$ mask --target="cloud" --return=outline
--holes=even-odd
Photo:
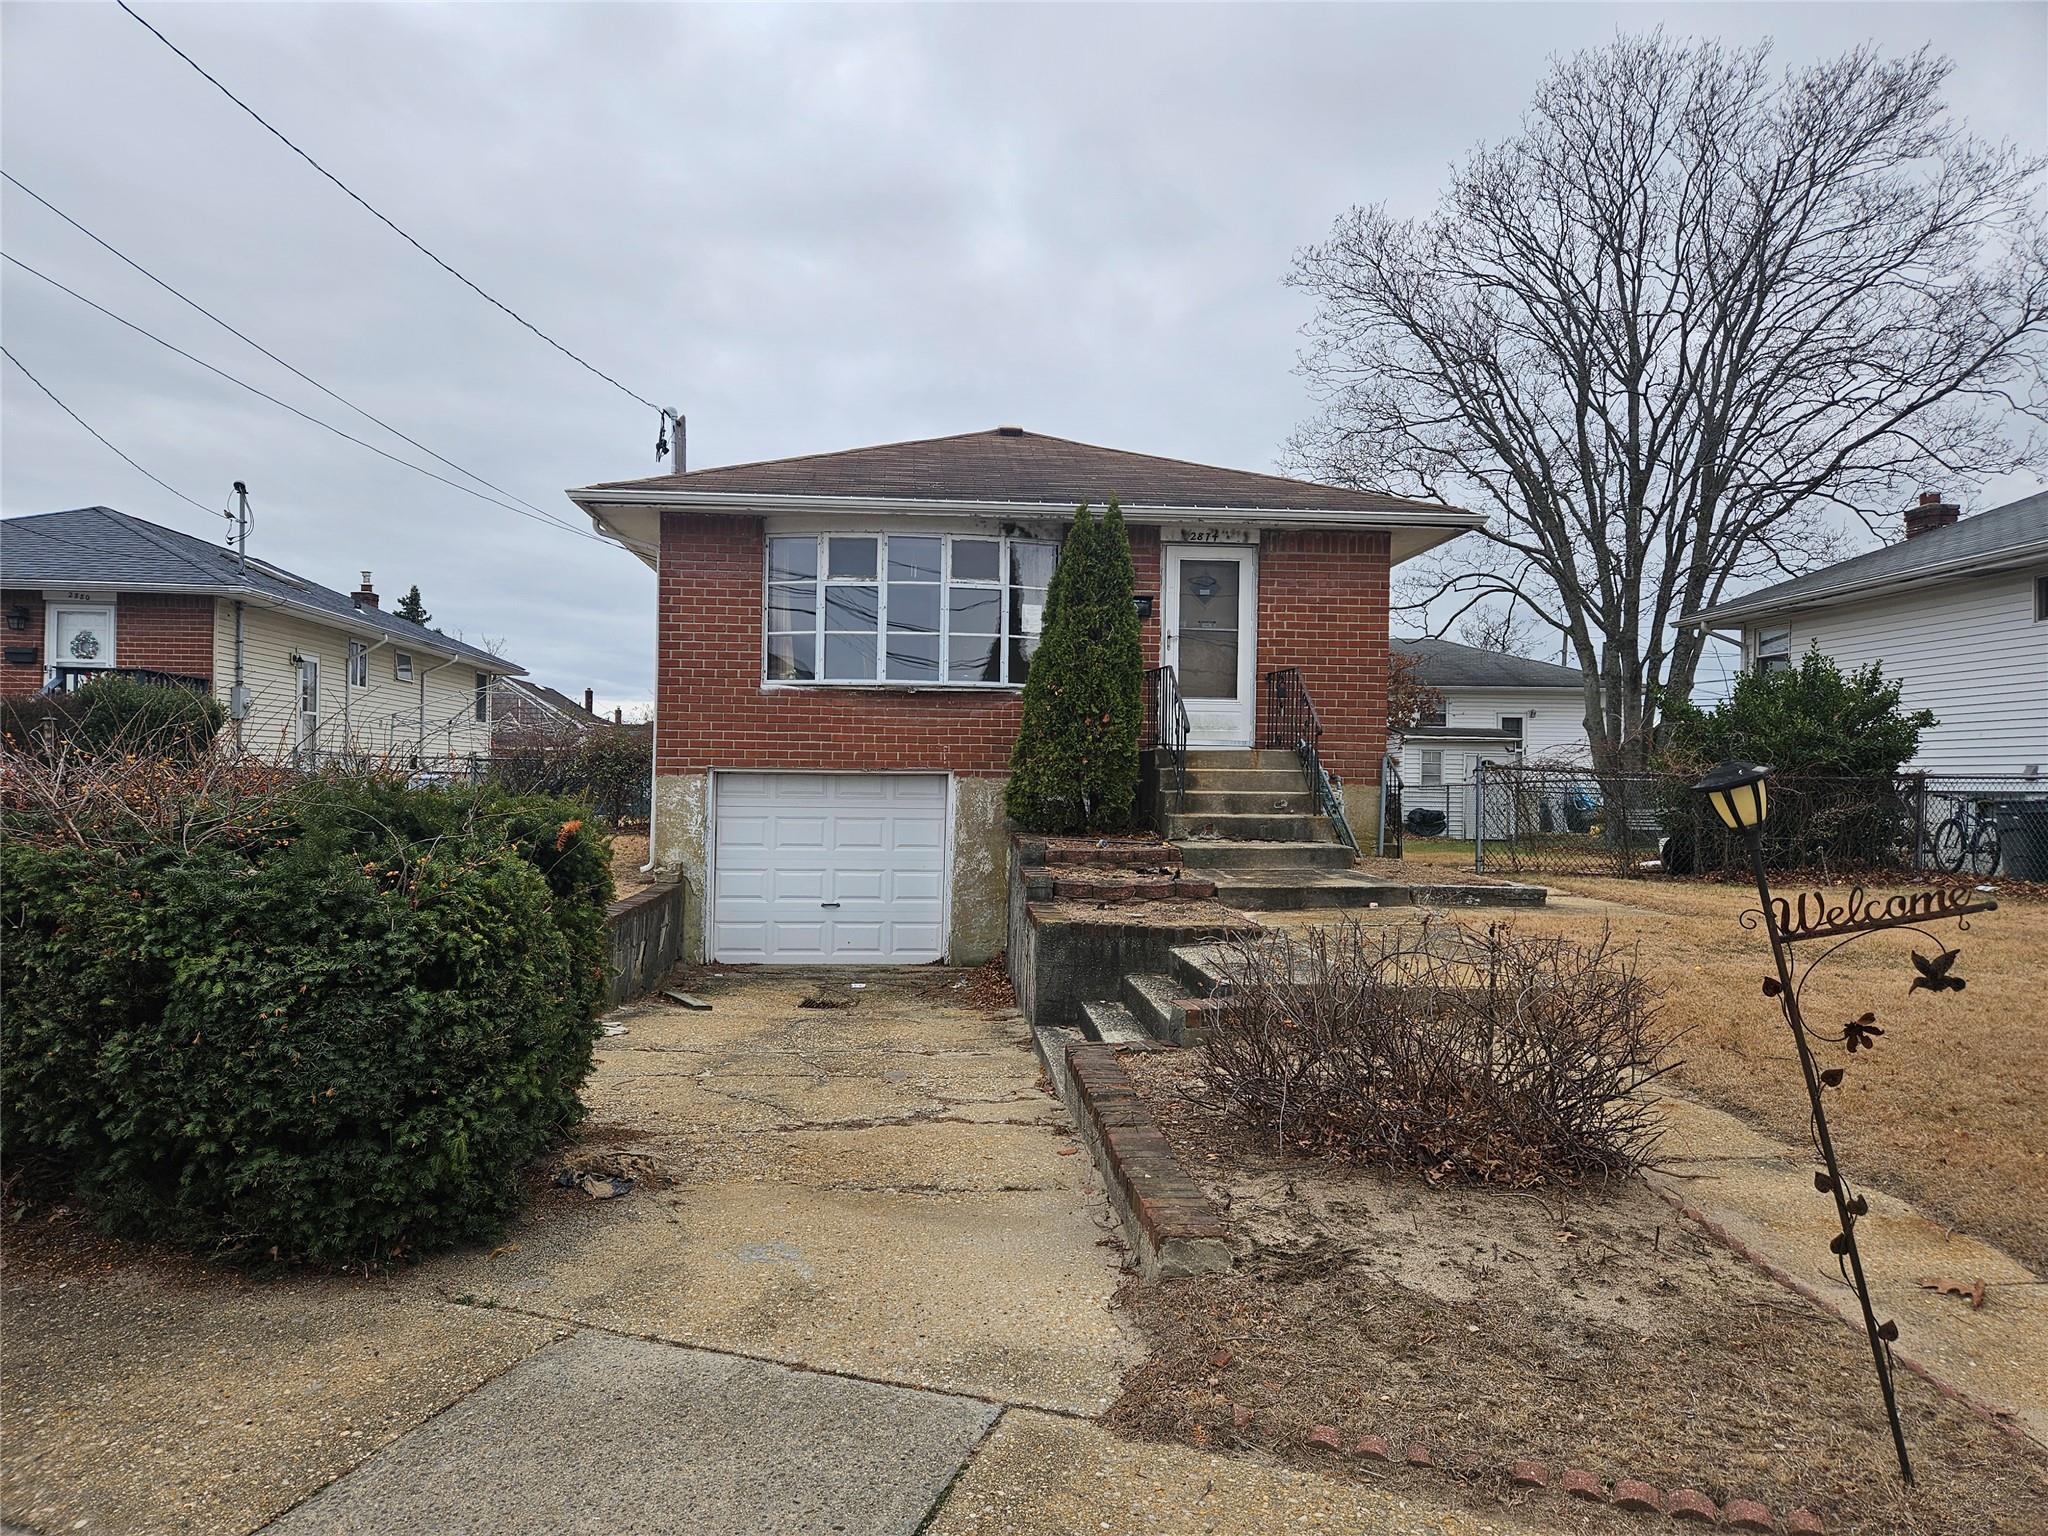
[[[1306,301],[1280,285],[1290,254],[1358,200],[1427,208],[1449,163],[1478,140],[1509,132],[1549,52],[1598,43],[1623,26],[1776,37],[1788,58],[1834,52],[1869,37],[1898,52],[1930,40],[1959,60],[1953,99],[1981,130],[2043,148],[2037,83],[2048,70],[2048,24],[2040,7],[890,7],[179,5],[146,14],[280,127],[460,268],[637,392],[687,411],[695,465],[774,456],[1015,423],[1116,446],[1265,469],[1308,404],[1292,365]],[[6,166],[91,228],[321,380],[527,500],[574,519],[562,488],[653,471],[654,417],[492,310],[369,218],[112,6],[11,5],[3,13]],[[637,561],[442,488],[304,425],[10,270],[3,282],[7,344],[80,413],[151,470],[210,506],[246,479],[258,503],[261,554],[337,587],[368,566],[386,592],[417,582],[441,625],[495,637],[542,682],[620,702],[651,696],[654,583]],[[4,198],[6,248],[181,345],[352,432],[375,431],[217,330],[10,190]],[[17,514],[101,501],[209,537],[219,529],[109,456],[10,370],[4,382],[4,510]]]

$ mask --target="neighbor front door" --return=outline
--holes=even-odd
[[[1255,639],[1257,603],[1256,546],[1182,545],[1164,545],[1162,660],[1174,668],[1189,717],[1190,744],[1205,746],[1253,746],[1256,704]]]

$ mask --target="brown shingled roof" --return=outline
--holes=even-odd
[[[1443,507],[1397,497],[1099,447],[1013,428],[993,430],[599,484],[591,490],[715,492],[738,495],[867,497],[1073,505],[1105,502],[1113,495],[1129,506],[1371,512],[1442,512]]]

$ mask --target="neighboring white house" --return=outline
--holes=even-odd
[[[1472,818],[1473,786],[1481,762],[1529,762],[1590,763],[1582,674],[1576,669],[1437,639],[1395,639],[1391,651],[1410,660],[1413,676],[1442,694],[1443,709],[1400,735],[1398,747],[1406,810],[1437,810],[1445,816],[1445,836],[1467,837]]]
[[[353,594],[326,588],[282,568],[109,508],[92,507],[0,520],[0,600],[8,630],[0,670],[0,692],[14,696],[76,687],[106,672],[125,672],[210,691],[224,703],[243,746],[268,758],[312,763],[349,754],[417,767],[451,766],[490,754],[493,681],[523,670],[498,656],[382,610],[367,571]]]
[[[1899,683],[1906,708],[1932,710],[1938,723],[1923,734],[1914,767],[1935,775],[2048,775],[2048,491],[1970,517],[1932,492],[1905,513],[1902,541],[1685,616],[1680,624],[1739,635],[1745,667],[1788,668],[1814,646],[1846,670],[1878,661],[1886,678]]]

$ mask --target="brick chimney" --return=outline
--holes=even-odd
[[[361,573],[361,586],[352,595],[353,600],[358,604],[375,608],[380,606],[380,599],[372,584],[372,572],[364,569]]]
[[[586,688],[583,695],[583,706],[586,714],[594,714],[594,689]]]
[[[1910,540],[1955,523],[1960,515],[1960,507],[1956,504],[1945,501],[1940,492],[1928,491],[1920,494],[1917,505],[1908,508],[1904,515],[1905,538]]]
[[[622,706],[615,706],[614,715],[614,724],[619,725],[623,724],[623,713]]]

